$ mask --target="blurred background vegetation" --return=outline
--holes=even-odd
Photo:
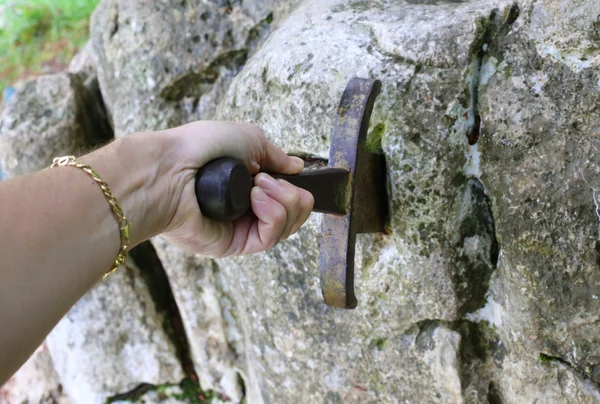
[[[100,0],[0,0],[0,91],[4,93],[5,88],[18,79],[37,74],[54,72],[64,70],[75,53],[86,44],[89,34],[89,19],[92,12]]]

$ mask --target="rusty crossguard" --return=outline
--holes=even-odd
[[[283,179],[312,193],[315,200],[314,211],[324,213],[320,251],[320,274],[322,291],[325,302],[332,307],[351,309],[356,307],[357,303],[354,291],[354,262],[356,234],[384,232],[388,211],[388,199],[386,189],[386,173],[384,156],[365,151],[365,147],[370,118],[375,100],[382,86],[379,80],[353,78],[346,87],[339,105],[331,143],[329,163],[327,168],[305,170],[297,175],[272,175],[277,178]],[[247,168],[242,162],[227,158],[220,158],[209,163],[199,170],[196,180],[196,194],[201,211],[207,217],[218,220],[235,220],[247,214],[250,209],[250,196],[253,180]]]

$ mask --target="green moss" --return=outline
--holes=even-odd
[[[540,353],[539,356],[540,360],[544,363],[549,363],[553,361],[554,359],[550,356],[543,353]]]
[[[387,347],[388,343],[387,339],[383,338],[379,338],[372,341],[373,346],[380,351],[385,349]]]
[[[526,237],[521,237],[516,244],[517,249],[526,254],[535,254],[542,257],[551,257],[556,255],[556,251],[550,247],[547,243]]]
[[[375,8],[377,8],[384,11],[384,7],[382,3],[377,1],[369,0],[356,0],[350,2],[349,5],[350,8],[356,11],[362,12],[365,11]]]
[[[505,7],[502,13],[504,22],[504,25],[508,25],[508,26],[512,25],[516,21],[520,14],[520,9],[517,3],[512,4],[512,5]]]
[[[106,404],[117,402],[144,403],[144,398],[148,392],[156,392],[163,398],[171,398],[183,401],[192,404],[206,404],[210,403],[216,398],[224,399],[224,397],[219,397],[219,395],[213,391],[203,391],[200,387],[198,383],[189,378],[186,378],[178,384],[166,383],[158,385],[142,384],[135,389],[128,393],[116,395],[107,399]],[[176,387],[179,387],[180,392],[171,392],[170,390]]]
[[[510,79],[512,76],[512,69],[511,65],[506,64],[502,72],[504,76],[505,79]]]
[[[366,150],[369,152],[380,152],[382,149],[382,141],[386,128],[385,123],[381,122],[374,127],[372,131],[368,135],[366,141]]]
[[[375,257],[371,254],[368,253],[370,252],[365,251],[365,255],[363,256],[363,260],[361,268],[363,275],[364,276],[368,274],[375,262]]]
[[[211,402],[215,397],[216,399],[216,394],[212,391],[208,391],[206,392],[202,390],[197,382],[195,382],[188,378],[185,378],[179,385],[182,390],[182,393],[173,395],[173,398],[182,400],[186,400],[192,404],[200,404],[207,403]]]

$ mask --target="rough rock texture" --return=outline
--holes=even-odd
[[[381,78],[384,84],[372,118],[373,140],[383,130],[382,148],[389,165],[393,235],[359,237],[357,265],[358,310],[343,313],[323,307],[318,288],[318,216],[296,237],[265,254],[219,263],[237,302],[239,325],[244,334],[244,373],[249,393],[256,401],[277,402],[296,399],[337,401],[502,402],[530,402],[547,397],[555,402],[595,402],[598,398],[598,270],[594,251],[598,225],[591,191],[578,173],[582,167],[594,186],[597,121],[593,113],[598,106],[598,77],[592,68],[596,62],[599,5],[586,1],[565,15],[566,4],[555,1],[528,3],[473,1],[458,4],[380,1],[375,3],[307,0],[291,15],[236,77],[218,111],[218,118],[259,122],[270,138],[290,152],[311,152],[326,157],[337,101],[351,76]],[[437,335],[425,345],[445,353],[444,360],[419,348],[426,335]],[[556,42],[556,31],[566,40]]]
[[[442,380],[427,399],[430,403],[454,401],[461,395],[461,368],[459,359],[449,360],[441,377],[435,363],[415,369],[404,364],[419,361],[420,355],[414,341],[400,344],[416,324],[434,319],[453,323],[482,305],[489,278],[496,265],[497,253],[490,203],[480,182],[464,173],[466,138],[444,114],[450,105],[457,104],[471,59],[471,48],[481,35],[475,21],[491,11],[492,4],[482,1],[456,5],[414,5],[392,2],[370,6],[336,1],[307,1],[275,32],[234,81],[218,113],[220,118],[258,122],[272,139],[290,152],[313,152],[326,157],[336,109],[344,87],[352,76],[381,78],[384,86],[372,119],[372,126],[384,127],[383,149],[389,161],[393,234],[387,237],[369,236],[358,238],[357,277],[359,308],[352,312],[342,312],[323,307],[318,284],[318,217],[295,238],[262,255],[221,264],[238,299],[242,327],[249,339],[246,350],[252,353],[249,385],[259,389],[262,400],[278,402],[301,396],[313,401],[325,397],[340,401],[364,388],[365,398],[376,400],[408,399],[424,389],[418,380]],[[382,345],[390,348],[373,360]],[[459,335],[454,342],[458,350]],[[260,271],[244,270],[257,267]]]
[[[248,59],[261,45],[272,30],[281,23],[299,1],[292,0],[280,1],[211,2],[189,1],[173,4],[151,1],[124,1],[104,0],[94,14],[91,26],[92,38],[92,59],[97,60],[97,69],[102,95],[110,112],[117,137],[136,131],[155,130],[183,124],[198,119],[213,119],[216,107],[232,80]],[[241,334],[234,328],[229,328],[228,309],[234,306],[233,298],[221,289],[218,268],[209,260],[205,260],[177,251],[155,240],[185,325],[194,367],[203,389],[215,391],[237,402],[242,399],[244,387],[238,372],[235,352],[231,347]]]
[[[93,52],[92,43],[90,39],[86,44],[74,57],[69,65],[68,69],[69,73],[73,74],[78,76],[85,87],[97,87],[97,77],[96,58]]]
[[[222,281],[223,276],[214,262],[209,259],[188,254],[170,245],[159,237],[153,240],[159,257],[171,282],[171,286],[181,314],[190,346],[190,353],[201,385],[204,390],[213,390],[222,393],[235,402],[240,402],[244,394],[237,367],[235,344],[242,336],[236,326],[231,310],[234,310],[235,304]]]
[[[85,88],[78,77],[62,73],[53,75],[41,76],[20,84],[15,95],[11,97],[0,117],[0,171],[8,178],[34,171],[47,167],[55,156],[67,154],[77,154],[100,142],[104,142],[112,136],[112,131],[106,120],[103,105],[97,101],[96,96]]]
[[[61,384],[54,368],[53,363],[46,346],[42,345],[6,384],[0,387],[0,404],[32,403],[47,404],[69,404],[69,401],[63,391]]]
[[[274,1],[221,1],[209,2],[194,0],[177,2],[116,0],[103,0],[95,12],[91,27],[94,52],[98,55],[98,75],[102,91],[113,119],[116,135],[121,136],[132,132],[162,129],[201,119],[212,118],[216,106],[232,79],[249,57],[268,35],[274,23],[280,22],[298,0]]]
[[[600,153],[598,139],[600,131],[600,92],[598,71],[600,60],[600,3],[586,0],[571,8],[569,2],[542,0],[529,4],[515,24],[512,34],[497,41],[484,56],[484,64],[495,72],[480,90],[480,105],[483,122],[481,146],[483,180],[493,198],[498,238],[502,246],[502,266],[493,284],[491,298],[504,307],[506,320],[502,330],[511,349],[560,361],[569,368],[576,369],[600,387],[600,321],[599,220],[594,211],[599,195],[591,189],[600,186]]]
[[[118,136],[140,130],[154,130],[206,117],[259,123],[270,138],[289,152],[327,157],[339,97],[352,76],[380,78],[384,85],[372,116],[369,147],[386,154],[391,208],[390,235],[365,235],[358,237],[356,283],[359,306],[355,311],[332,310],[323,304],[318,279],[318,240],[321,216],[315,214],[297,235],[262,255],[215,261],[179,252],[159,238],[131,255],[138,265],[116,274],[85,297],[56,329],[49,343],[62,384],[74,403],[99,402],[105,398],[158,402],[182,380],[196,380],[221,401],[260,403],[298,402],[527,403],[600,403],[600,193],[600,117],[600,4],[594,0],[352,1],[338,0],[183,2],[104,0],[93,18],[91,60],[96,60],[99,84]],[[10,125],[36,125],[44,119],[4,112],[0,140],[6,139],[5,118],[17,115]],[[14,101],[6,111],[31,111],[26,101]],[[20,100],[45,100],[32,90],[27,90]],[[78,79],[62,75],[63,88]]]
[[[46,340],[66,392],[74,403],[102,403],[109,397],[132,390],[142,383],[159,384],[179,382],[185,377],[180,363],[177,358],[176,348],[163,329],[164,318],[156,309],[149,289],[134,262],[130,259],[125,266],[97,285],[78,302],[55,328]]]

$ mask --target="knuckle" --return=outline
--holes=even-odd
[[[278,244],[281,239],[281,237],[277,237],[275,236],[271,238],[268,243],[268,248],[271,248]]]
[[[299,208],[301,202],[300,191],[297,187],[284,180],[280,180],[282,184],[285,189],[285,193],[282,196],[286,205],[294,207],[298,206]]]
[[[287,213],[286,209],[282,206],[278,206],[277,208],[273,209],[272,213],[274,218],[277,223],[284,222],[286,221],[287,217]]]
[[[271,248],[277,244],[281,239],[282,235],[278,232],[273,231],[268,234],[264,236],[263,241],[264,248],[268,249]]]
[[[313,194],[305,190],[303,190],[304,196],[305,194],[305,199],[307,203],[310,207],[314,206],[314,198]]]

